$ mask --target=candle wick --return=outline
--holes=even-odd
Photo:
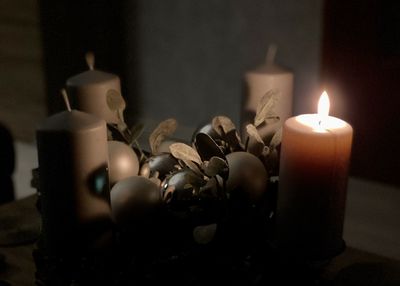
[[[276,44],[272,44],[270,45],[269,45],[266,57],[266,61],[267,65],[270,65],[274,63],[276,54],[277,52],[277,46]]]
[[[87,52],[85,56],[86,62],[90,70],[94,70],[95,61],[95,57],[93,52],[89,51],[90,52]]]
[[[71,109],[71,108],[69,100],[68,95],[65,89],[62,89],[61,91],[66,107],[69,112],[73,111]]]

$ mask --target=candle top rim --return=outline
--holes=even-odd
[[[93,115],[81,111],[75,110],[69,111],[63,111],[46,118],[39,126],[36,131],[71,131],[78,132],[76,131],[95,129],[106,125],[105,121]]]
[[[333,132],[336,133],[347,133],[348,131],[352,131],[352,127],[350,124],[343,120],[333,116],[329,116],[321,118],[321,116],[317,114],[302,114],[288,119],[285,123],[286,126],[297,131],[301,133],[310,133],[329,134]]]
[[[88,70],[73,76],[67,79],[67,83],[66,81],[67,86],[77,86],[85,84],[92,84],[101,83],[112,80],[113,80],[119,77],[118,76],[114,74],[106,72],[99,70]]]
[[[279,65],[275,63],[268,63],[259,66],[248,72],[256,74],[266,74],[264,73],[277,75],[284,74],[292,74],[292,72],[290,69],[283,66]]]

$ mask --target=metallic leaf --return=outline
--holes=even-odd
[[[200,157],[196,150],[189,146],[189,145],[182,143],[174,143],[169,146],[169,147],[171,154],[177,159],[179,159],[185,162],[185,161],[189,160],[198,164],[201,165],[202,162]]]
[[[201,176],[203,175],[200,169],[197,164],[190,160],[186,160],[182,159],[180,160],[190,169],[197,174]]]
[[[206,175],[210,177],[213,177],[219,174],[221,174],[222,177],[227,177],[228,171],[229,173],[229,168],[227,162],[221,158],[217,157],[212,157],[208,163],[204,170]]]
[[[213,118],[212,122],[212,126],[215,131],[219,133],[219,135],[223,135],[222,132],[226,134],[231,131],[234,130],[236,130],[236,128],[231,119],[225,116],[217,116]]]
[[[251,137],[255,139],[258,142],[263,143],[263,141],[256,127],[252,124],[248,124],[246,127],[247,134]]]
[[[114,89],[110,89],[107,91],[106,98],[107,104],[110,110],[115,111],[124,110],[126,106],[126,105],[125,101],[120,92]]]
[[[248,136],[247,150],[246,151],[258,157],[263,153],[265,145],[258,131],[254,125],[249,123],[246,127],[246,129]]]
[[[175,119],[171,118],[161,122],[158,126],[154,129],[149,138],[149,143],[151,150],[153,154],[157,154],[157,150],[163,140],[174,133],[177,127],[177,122]]]
[[[275,148],[281,143],[282,137],[282,127],[280,127],[276,132],[272,138],[270,142],[270,148],[274,149]]]
[[[254,119],[254,125],[257,127],[263,123],[268,117],[272,117],[276,116],[274,112],[275,107],[281,93],[278,89],[272,89],[267,92],[261,99],[259,104],[257,108],[256,115]]]

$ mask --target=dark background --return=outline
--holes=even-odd
[[[383,1],[373,0],[363,1],[362,5],[353,1],[340,1],[328,0],[325,5],[324,18],[323,54],[321,67],[322,75],[322,80],[340,99],[334,107],[333,112],[349,121],[353,125],[354,131],[352,174],[358,176],[393,184],[400,185],[400,155],[399,151],[400,141],[400,118],[399,114],[400,100],[399,96],[400,62],[400,1]]]
[[[122,77],[124,96],[128,100],[127,120],[159,121],[168,117],[176,117],[183,127],[193,128],[214,115],[223,113],[233,118],[235,122],[239,122],[243,75],[246,70],[254,68],[264,62],[268,45],[275,42],[278,46],[277,62],[293,69],[296,75],[296,91],[299,109],[308,110],[308,106],[314,107],[311,98],[317,96],[318,70],[320,59],[322,15],[322,2],[318,0],[306,1],[287,0],[283,1],[254,0],[250,3],[240,0],[215,0],[193,1],[180,0],[162,1],[153,0],[121,1],[100,0],[96,1],[61,1],[41,0],[40,5],[49,109],[52,113],[63,107],[60,98],[54,96],[68,77],[86,69],[83,58],[86,51],[94,50],[98,68],[117,73]]]

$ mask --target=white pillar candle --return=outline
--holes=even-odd
[[[88,247],[94,247],[95,241],[100,238],[102,234],[108,231],[111,223],[111,213],[109,199],[109,190],[107,169],[108,163],[107,134],[105,121],[89,114],[73,110],[59,113],[47,118],[37,130],[37,139],[39,170],[39,186],[44,235],[43,237],[47,248],[51,252],[68,254],[79,251]]]
[[[86,71],[71,77],[66,82],[67,89],[73,107],[81,111],[95,115],[100,118],[104,119],[108,123],[118,123],[120,120],[117,112],[110,110],[107,104],[107,92],[111,89],[121,92],[120,78],[116,74],[109,73],[94,69],[94,59],[92,54],[88,54],[87,59],[89,70]]]
[[[349,124],[342,120],[328,115],[329,109],[329,100],[325,91],[320,99],[319,114],[305,114],[290,118],[285,123],[283,128],[277,213],[277,242],[281,250],[290,254],[316,259],[329,258],[338,253],[343,247],[342,237],[348,173],[353,130]]]
[[[275,113],[281,118],[280,123],[269,126],[261,125],[258,129],[263,140],[268,143],[277,129],[281,127],[283,122],[287,119],[292,116],[293,86],[294,75],[291,71],[273,62],[274,61],[276,50],[276,46],[270,46],[267,55],[266,63],[253,70],[251,70],[245,73],[245,79],[246,91],[244,95],[242,110],[242,132],[244,131],[247,124],[252,122],[255,113],[262,97],[270,90],[274,89],[278,91],[280,95],[275,106]]]

